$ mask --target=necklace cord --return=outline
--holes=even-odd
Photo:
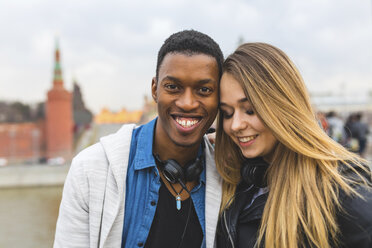
[[[177,192],[173,186],[173,184],[169,182],[169,184],[176,195],[176,196],[180,196],[180,195],[184,189],[182,186],[182,189],[179,191],[181,192]]]

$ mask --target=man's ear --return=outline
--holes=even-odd
[[[157,104],[157,82],[156,77],[153,77],[152,82],[152,87],[151,85],[152,89],[152,97]]]

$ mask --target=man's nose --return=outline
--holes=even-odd
[[[177,100],[176,102],[176,106],[187,112],[195,109],[199,106],[199,102],[198,101],[194,95],[191,89],[186,89],[183,93]]]

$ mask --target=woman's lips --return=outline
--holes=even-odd
[[[251,136],[238,137],[238,139],[240,146],[248,146],[252,144],[252,142],[253,144],[258,135],[249,135]]]

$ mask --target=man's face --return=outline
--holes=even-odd
[[[155,77],[152,82],[152,96],[157,103],[159,116],[156,128],[156,139],[161,139],[161,142],[169,142],[169,145],[175,144],[177,146],[189,147],[199,145],[202,137],[213,122],[217,114],[218,100],[218,89],[219,73],[216,61],[213,57],[203,54],[187,55],[179,53],[170,53],[165,56],[159,69],[158,78],[158,82]]]

